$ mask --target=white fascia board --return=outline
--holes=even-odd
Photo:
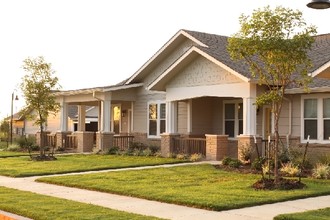
[[[234,75],[245,82],[250,82],[250,79],[242,75],[230,68],[226,65],[221,62],[220,62],[214,58],[198,48],[194,46],[193,46],[184,54],[177,60],[164,72],[155,80],[149,85],[147,87],[148,90],[152,90],[154,86],[155,86],[163,79],[176,67],[187,57],[192,53],[195,52],[201,55],[212,62]]]
[[[297,88],[293,89],[286,89],[285,94],[297,94],[308,93],[308,92],[307,92],[302,88]],[[318,87],[316,88],[310,88],[309,91],[309,93],[313,92],[330,92],[330,87]]]
[[[311,75],[313,77],[317,77],[317,75],[321,73],[325,70],[330,67],[330,61],[326,63],[319,68],[312,72]]]
[[[133,84],[127,85],[116,86],[108,88],[103,89],[103,92],[115,91],[122,90],[126,89],[139,87],[143,86],[143,83],[137,83]]]
[[[207,45],[206,45],[194,38],[186,32],[183,30],[181,30],[175,34],[170,40],[153,55],[142,67],[127,80],[125,84],[129,84],[151,63],[171,44],[181,35],[185,36],[186,37],[194,42],[199,45],[205,47],[207,47]]]

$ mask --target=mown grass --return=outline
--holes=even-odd
[[[330,218],[330,206],[329,208],[321,209],[313,211],[308,211],[299,213],[289,214],[282,214],[275,217],[274,220],[314,220],[329,220]]]
[[[260,175],[234,173],[221,170],[215,168],[211,165],[192,165],[188,166],[167,168],[158,168],[145,170],[114,172],[80,175],[53,177],[47,177],[36,180],[39,181],[81,188],[125,195],[166,202],[219,211],[282,201],[320,195],[330,194],[329,180],[320,180],[304,179],[303,182],[307,184],[307,188],[300,190],[292,190],[286,191],[282,190],[266,191],[257,191],[250,186],[259,179]]]
[[[123,220],[131,219],[136,220],[154,220],[159,218],[144,216],[110,209],[94,205],[76,202],[68,200],[56,198],[18,190],[0,187],[0,209],[9,212],[37,220],[51,220],[55,219],[59,220],[64,219],[77,219],[81,220],[84,219],[88,220],[93,219],[106,220],[110,219]]]
[[[81,155],[65,155],[57,156],[57,160],[53,161],[33,161],[28,157],[14,157],[0,158],[0,175],[15,177],[23,177],[41,175],[59,174],[66,173],[87,171],[98,170],[122,168],[166,164],[185,162],[182,160],[177,159],[155,157],[133,156],[100,155]]]
[[[17,152],[5,151],[1,151],[0,149],[0,158],[12,157],[23,156],[27,156],[30,154],[23,152]]]

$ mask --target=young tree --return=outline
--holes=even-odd
[[[311,66],[311,62],[307,56],[307,52],[311,47],[314,40],[312,35],[316,34],[316,28],[311,25],[307,25],[303,18],[300,11],[281,7],[277,7],[273,10],[268,6],[262,9],[253,10],[252,16],[241,15],[239,19],[241,27],[240,31],[233,35],[228,42],[228,50],[233,60],[242,60],[249,65],[252,77],[258,80],[259,85],[263,85],[267,87],[266,91],[257,97],[256,102],[257,107],[266,104],[271,104],[274,117],[274,135],[275,141],[274,172],[275,184],[279,182],[278,167],[279,135],[279,122],[283,99],[285,92],[288,87],[293,85],[303,87],[308,90],[308,86],[312,79],[308,74],[308,70]]]
[[[20,86],[25,98],[26,103],[26,107],[24,110],[25,115],[29,116],[30,119],[34,120],[34,124],[39,126],[40,130],[40,157],[45,159],[44,132],[44,126],[47,122],[48,114],[55,114],[59,111],[60,105],[59,103],[56,103],[55,97],[52,92],[59,89],[60,87],[58,84],[58,78],[54,76],[55,71],[51,69],[51,64],[45,62],[44,58],[41,56],[36,58],[28,58],[23,61],[23,69],[28,73],[22,78],[22,82]]]

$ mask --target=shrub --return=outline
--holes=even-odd
[[[281,165],[283,166],[280,169],[281,172],[292,177],[297,176],[300,172],[300,170],[298,166],[293,164],[294,163],[289,162]]]
[[[222,165],[229,165],[229,164],[232,159],[232,158],[225,156],[227,157],[224,157],[222,161]]]
[[[152,150],[149,148],[146,149],[141,152],[140,151],[140,155],[145,156],[152,156],[153,154]]]
[[[259,157],[261,158],[257,158],[252,162],[251,167],[253,169],[259,171],[263,170],[262,169],[263,164],[266,162],[266,158],[264,157]]]
[[[21,151],[21,147],[17,144],[10,144],[7,149],[9,151],[11,151],[16,152]]]
[[[114,155],[119,154],[119,147],[115,146],[110,148],[109,149],[107,153],[111,155]]]
[[[313,170],[312,171],[312,175],[314,178],[321,179],[326,179],[330,178],[330,166],[325,164],[317,163]]]
[[[153,155],[154,154],[160,151],[160,147],[158,146],[150,146],[148,147],[151,151]]]
[[[271,170],[269,165],[267,164],[263,164],[262,167],[262,171],[264,175],[269,174],[270,174]]]
[[[233,159],[229,162],[228,166],[234,168],[239,168],[242,164],[243,163],[239,160],[237,159]]]
[[[201,161],[203,159],[203,155],[201,154],[195,153],[190,156],[190,161],[194,162]]]

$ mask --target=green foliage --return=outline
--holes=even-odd
[[[41,137],[43,137],[43,126],[47,123],[47,119],[50,114],[56,114],[59,110],[60,104],[56,102],[56,99],[53,92],[61,87],[58,84],[58,78],[53,76],[55,72],[52,69],[50,63],[46,63],[42,56],[35,58],[28,58],[23,61],[23,68],[27,73],[23,78],[20,86],[25,98],[26,106],[21,113],[25,115],[29,119],[34,120],[34,124],[39,126],[41,133]],[[44,146],[40,146],[40,154],[44,156]]]
[[[234,168],[239,168],[242,164],[242,162],[240,160],[228,157],[224,157],[222,161],[222,165],[228,166]]]
[[[262,171],[262,167],[265,162],[266,162],[266,158],[264,157],[259,157],[261,158],[256,158],[253,162],[252,161],[251,168],[258,171]]]
[[[328,154],[325,154],[321,156],[320,155],[319,161],[320,163],[329,165],[330,167],[330,153],[326,153]]]
[[[17,144],[13,144],[15,143],[11,144],[10,144],[7,149],[7,151],[11,151],[16,152],[20,151],[23,149]]]
[[[310,25],[308,26],[302,17],[302,12],[279,6],[272,10],[268,5],[266,8],[254,10],[251,16],[242,15],[239,19],[241,27],[240,31],[232,36],[228,41],[228,51],[232,59],[237,60],[242,60],[249,66],[251,74],[251,78],[258,80],[258,83],[266,87],[265,91],[256,98],[256,105],[259,107],[266,104],[271,104],[274,117],[274,122],[275,144],[274,148],[275,154],[274,170],[275,182],[279,181],[278,168],[278,154],[279,132],[278,123],[282,108],[283,98],[287,87],[292,85],[302,87],[308,91],[308,86],[312,79],[308,74],[308,70],[312,65],[307,53],[310,49],[314,41],[313,35],[316,33],[316,28]]]
[[[321,179],[326,179],[330,178],[330,166],[326,164],[317,163],[313,170],[312,171],[312,175],[314,178]]]

